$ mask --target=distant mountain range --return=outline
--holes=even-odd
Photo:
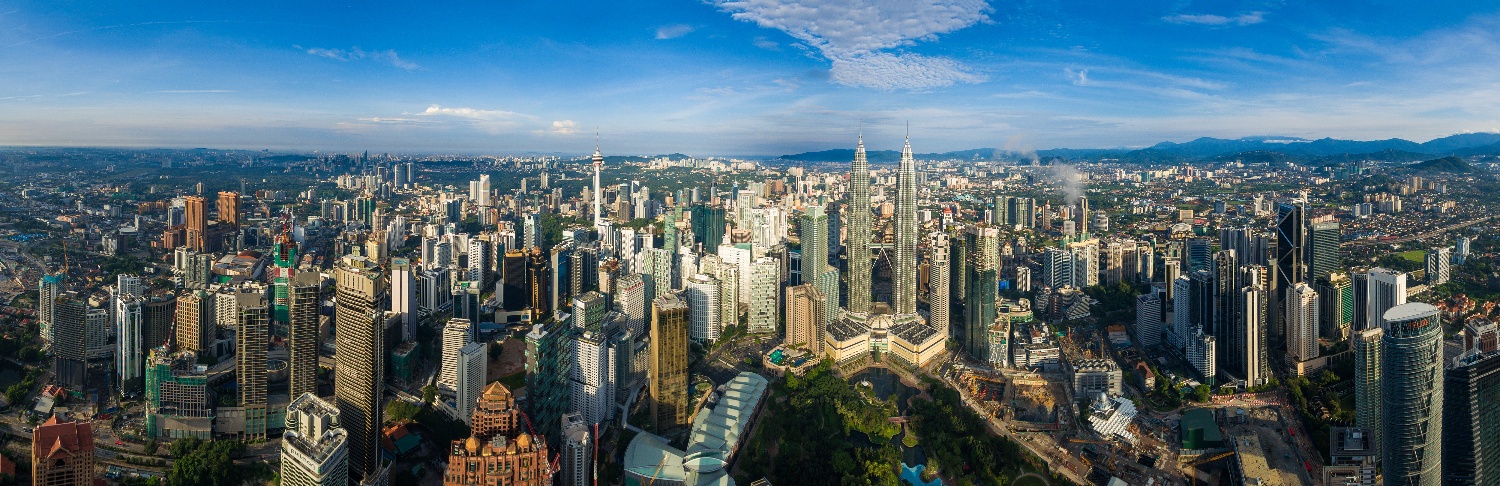
[[[1311,140],[1294,137],[1259,136],[1234,139],[1201,138],[1184,143],[1164,142],[1142,149],[1050,149],[1037,151],[1034,155],[1044,163],[1051,159],[1089,159],[1114,158],[1129,162],[1152,163],[1168,163],[1195,160],[1241,161],[1247,163],[1282,163],[1291,162],[1321,165],[1335,164],[1351,160],[1381,160],[1403,162],[1421,161],[1437,156],[1475,156],[1500,155],[1500,133],[1469,133],[1449,136],[1422,143],[1401,139],[1370,141],[1343,140],[1328,138]],[[926,160],[1027,160],[1033,155],[990,148],[981,148],[949,152],[913,154],[915,158]],[[853,159],[854,149],[836,149],[780,156],[780,160],[802,162],[847,162]],[[899,162],[899,151],[867,151],[867,158],[872,164]]]

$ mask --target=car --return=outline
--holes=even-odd
[[[117,445],[123,446],[124,444],[122,440],[117,439],[113,442]]]

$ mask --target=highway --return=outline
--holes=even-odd
[[[1347,248],[1376,245],[1397,244],[1438,236],[1450,231],[1456,230],[1482,223],[1494,218],[1494,216],[1488,216],[1486,217],[1477,219],[1439,229],[1425,233],[1388,240],[1367,239],[1343,242],[1340,247]]]

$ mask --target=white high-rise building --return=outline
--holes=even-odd
[[[442,333],[442,347],[441,366],[437,382],[439,386],[449,390],[456,390],[459,378],[460,368],[460,354],[463,348],[473,342],[470,320],[459,318],[454,318],[449,320]]]
[[[1451,272],[1450,267],[1452,260],[1452,249],[1447,247],[1430,250],[1425,255],[1426,281],[1428,286],[1433,287],[1447,283],[1449,281]]]
[[[943,336],[950,336],[950,298],[951,244],[949,234],[940,231],[930,234],[931,250],[931,257],[929,263],[929,315],[928,324]]]
[[[1299,361],[1307,361],[1319,356],[1319,310],[1318,293],[1305,282],[1299,282],[1289,289],[1285,304],[1285,319],[1287,331],[1286,342],[1289,358]]]
[[[571,342],[571,356],[573,365],[570,371],[570,387],[571,411],[578,414],[589,424],[600,424],[613,418],[616,384],[616,357],[609,343],[608,336],[600,332],[586,331]]]
[[[717,253],[726,266],[733,266],[737,268],[738,281],[734,283],[738,293],[723,296],[727,299],[734,298],[739,304],[748,304],[750,299],[751,264],[753,260],[752,250],[748,248],[742,248],[726,242],[718,246]]]
[[[1207,380],[1216,377],[1218,364],[1216,354],[1217,341],[1214,336],[1203,334],[1201,328],[1195,330],[1195,334],[1188,338],[1185,354],[1189,363]]]
[[[616,307],[625,317],[625,326],[634,336],[641,336],[645,334],[645,330],[647,311],[647,303],[644,278],[639,274],[632,273],[621,276],[616,285],[615,297]]]
[[[778,259],[767,257],[762,257],[755,260],[750,266],[751,275],[749,292],[749,317],[747,327],[747,332],[754,333],[772,333],[776,331],[779,314],[779,301],[780,265]]]
[[[1386,311],[1393,307],[1406,303],[1407,278],[1406,274],[1383,268],[1371,268],[1368,274],[1366,309],[1367,328],[1383,328],[1385,322],[1383,317]]]
[[[456,362],[455,409],[458,413],[459,418],[472,427],[472,412],[487,380],[486,344],[477,342],[469,342],[458,351]]]
[[[1161,343],[1162,325],[1162,317],[1161,313],[1162,303],[1157,292],[1148,292],[1137,297],[1136,304],[1136,340],[1141,347],[1157,346]]]
[[[288,406],[281,450],[281,484],[288,486],[344,486],[348,484],[348,462],[347,433],[339,424],[339,408],[311,393],[305,393],[298,397]]]
[[[561,486],[592,486],[592,481],[594,464],[592,460],[593,438],[591,426],[579,413],[569,413],[562,416],[561,433],[562,444],[561,459]]]
[[[143,298],[138,295],[121,295],[114,300],[114,315],[118,347],[116,357],[116,364],[120,381],[119,386],[122,392],[141,391],[144,384],[144,375],[146,355],[149,346],[144,343],[142,313]]]
[[[1191,305],[1191,279],[1186,275],[1180,275],[1171,281],[1173,297],[1171,299],[1173,324],[1172,331],[1175,347],[1185,352],[1189,340],[1195,332],[1192,328]]]
[[[491,179],[489,174],[481,174],[480,177],[478,187],[479,193],[476,201],[478,206],[487,207],[492,206],[491,197]]]
[[[1266,314],[1269,295],[1259,284],[1245,287],[1239,291],[1238,304],[1236,310],[1239,315],[1235,322],[1241,329],[1237,332],[1243,332],[1242,348],[1232,352],[1242,359],[1244,363],[1231,363],[1231,366],[1238,366],[1242,364],[1245,372],[1244,380],[1251,386],[1257,386],[1265,383],[1271,378],[1269,365],[1267,335],[1268,320]],[[1229,361],[1236,357],[1222,357]]]
[[[722,329],[720,302],[720,285],[718,279],[708,275],[698,274],[689,279],[686,283],[685,293],[690,309],[689,317],[690,321],[689,332],[690,338],[699,342],[710,343],[717,340]]]
[[[403,327],[402,334],[403,340],[412,340],[415,336],[418,318],[416,295],[416,284],[413,271],[413,267],[407,258],[392,258],[391,263],[391,311],[400,314]]]

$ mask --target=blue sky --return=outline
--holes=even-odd
[[[592,151],[596,126],[605,152],[621,154],[772,155],[850,146],[861,125],[871,148],[898,149],[907,121],[918,152],[962,149],[1143,146],[1166,140],[1263,135],[1424,140],[1455,133],[1500,129],[1500,4],[1492,1],[1231,1],[735,0],[541,1],[409,2],[117,2],[0,0],[0,145],[88,145],[503,153]]]

